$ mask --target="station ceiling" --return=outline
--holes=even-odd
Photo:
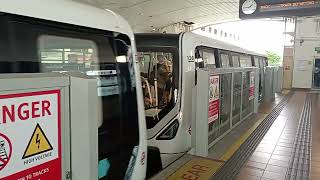
[[[123,16],[130,24],[135,32],[149,32],[153,29],[162,27],[182,21],[190,22],[194,23],[192,27],[197,28],[217,23],[232,21],[237,20],[239,15],[238,11],[239,5],[239,0],[73,0],[105,9],[109,9]]]

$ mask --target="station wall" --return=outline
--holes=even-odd
[[[313,71],[315,58],[320,58],[320,53],[315,50],[316,47],[320,47],[320,16],[316,17],[307,17],[297,18],[296,25],[295,35],[294,56],[294,60],[293,79],[292,86],[295,88],[312,88]]]

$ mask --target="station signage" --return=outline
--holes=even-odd
[[[242,19],[267,18],[270,17],[289,17],[304,16],[308,16],[320,14],[320,0],[240,0],[239,11],[239,17]]]
[[[0,95],[0,179],[13,180],[39,180],[37,179],[57,180],[61,180],[61,137],[60,90],[51,90],[49,91],[42,91],[26,93],[8,94]]]
[[[219,119],[219,110],[220,104],[219,100],[220,94],[220,89],[219,84],[220,80],[219,75],[209,76],[209,100],[208,117],[208,124],[210,124]]]

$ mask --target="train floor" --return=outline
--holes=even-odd
[[[258,114],[254,115],[236,127],[212,147],[210,148],[208,157],[200,157],[186,154],[159,173],[150,179],[177,179],[198,180],[215,179],[260,180],[302,180],[307,179],[316,180],[320,179],[320,134],[318,130],[320,129],[320,92],[304,90],[291,90],[277,95],[274,103],[264,103],[259,106]]]

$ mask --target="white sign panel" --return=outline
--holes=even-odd
[[[61,180],[61,150],[60,105],[60,90],[52,90],[50,91],[46,91],[27,93],[0,95],[0,179],[14,180],[45,179],[54,179]]]
[[[219,111],[220,105],[219,101],[220,97],[219,77],[219,75],[214,75],[216,76],[210,76],[209,81],[209,100],[208,117],[208,124],[209,124],[215,121],[219,118]]]

